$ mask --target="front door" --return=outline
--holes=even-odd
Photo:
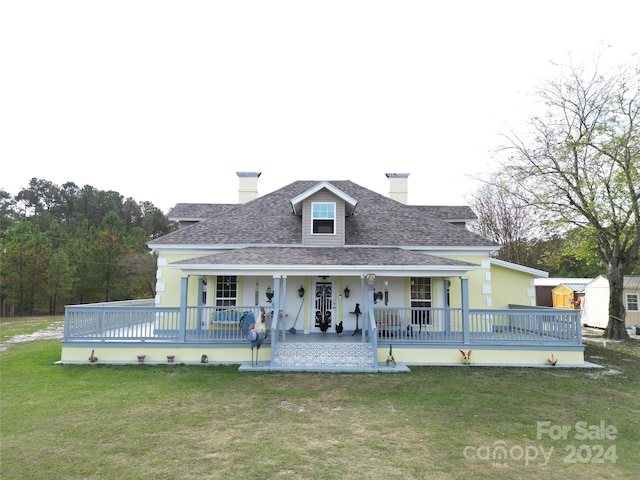
[[[315,326],[325,333],[332,325],[332,320],[334,307],[333,292],[333,284],[331,281],[324,280],[316,282],[315,288]]]

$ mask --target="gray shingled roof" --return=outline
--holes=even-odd
[[[473,210],[468,206],[434,206],[418,205],[412,207],[414,210],[423,212],[428,215],[447,221],[472,221],[477,219],[477,216]]]
[[[202,219],[213,218],[223,213],[231,211],[239,206],[238,204],[222,204],[200,203],[178,203],[170,210],[167,216],[170,220],[181,220]]]
[[[396,248],[371,248],[349,247],[334,248],[324,247],[249,247],[222,253],[173,262],[180,265],[285,265],[334,266],[338,265],[351,266],[363,265],[398,266],[420,266],[434,267],[438,266],[455,267],[477,267],[474,264]]]
[[[330,181],[333,185],[357,200],[358,204],[353,215],[345,218],[345,244],[349,246],[361,245],[386,246],[497,247],[495,243],[479,236],[460,226],[453,225],[444,220],[450,217],[468,217],[471,211],[466,207],[435,207],[406,205],[349,181]],[[197,211],[205,217],[213,214],[213,217],[149,242],[149,246],[178,245],[301,245],[301,218],[292,212],[290,200],[316,185],[320,181],[297,181],[275,191],[243,204],[229,205],[200,204],[189,212],[190,218]],[[188,213],[186,204],[179,204],[170,212],[172,217]]]

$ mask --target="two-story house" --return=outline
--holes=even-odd
[[[268,369],[321,369],[378,368],[392,345],[395,360],[406,365],[459,364],[462,351],[473,350],[472,364],[544,364],[552,352],[566,364],[583,364],[583,351],[578,322],[572,326],[573,317],[542,316],[530,307],[535,306],[534,278],[547,276],[545,272],[493,259],[500,246],[472,232],[465,226],[476,217],[467,206],[427,206],[407,204],[408,174],[388,174],[391,195],[385,196],[350,181],[297,181],[263,196],[258,196],[259,172],[239,172],[239,204],[178,204],[168,213],[182,228],[148,244],[158,256],[157,289],[153,321],[146,317],[144,334],[132,336],[142,342],[133,346],[123,338],[113,339],[102,356],[106,361],[125,361],[138,357],[133,353],[145,350],[146,361],[161,362],[166,355],[175,355],[177,361],[198,362],[204,354],[210,363],[238,363],[257,368],[237,322],[243,314],[266,312],[268,339],[262,346],[257,364]],[[77,339],[70,334],[64,341],[68,361],[78,360]],[[365,349],[371,352],[362,364],[351,353]],[[341,364],[335,357],[352,359]]]

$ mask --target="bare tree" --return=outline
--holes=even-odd
[[[512,195],[507,187],[494,184],[485,183],[475,192],[470,197],[469,204],[479,219],[470,226],[471,230],[486,238],[490,239],[500,244],[501,248],[498,253],[498,258],[510,262],[525,265],[530,265],[530,241],[534,236],[539,225],[531,209],[520,197]]]
[[[570,57],[567,65],[558,65],[558,78],[543,84],[537,91],[537,97],[543,102],[545,114],[530,119],[531,130],[524,135],[512,131],[507,135],[509,158],[503,162],[502,169],[513,180],[511,192],[536,208],[545,224],[558,231],[577,227],[592,236],[596,252],[605,266],[610,287],[609,320],[604,336],[613,339],[628,339],[624,323],[623,280],[626,269],[638,260],[640,247],[640,212],[639,208],[640,182],[640,66],[637,62],[614,68],[604,69],[601,55],[592,61],[574,64]]]

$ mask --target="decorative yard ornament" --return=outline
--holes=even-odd
[[[208,356],[205,354],[204,353],[201,357],[201,363],[208,363]]]
[[[551,366],[555,366],[557,363],[557,359],[552,352],[550,360],[549,358],[548,361]]]
[[[255,364],[258,365],[258,357],[259,349],[266,337],[266,332],[265,317],[266,315],[264,307],[260,307],[260,311],[257,321],[255,318],[254,314],[250,311],[245,312],[240,319],[240,328],[249,343],[251,347],[251,364],[254,365],[253,354],[253,349],[256,348],[256,357]]]
[[[390,344],[389,354],[387,359],[386,362],[386,366],[388,366],[391,364],[392,364],[394,368],[396,366],[396,362],[393,355],[392,350],[392,345]]]
[[[473,350],[469,350],[469,351],[465,353],[463,350],[459,350],[462,355],[462,363],[466,365],[469,365],[470,363],[470,359],[472,351]]]
[[[93,363],[97,362],[98,358],[94,355],[94,350],[92,349],[90,357],[89,356],[89,361]]]

